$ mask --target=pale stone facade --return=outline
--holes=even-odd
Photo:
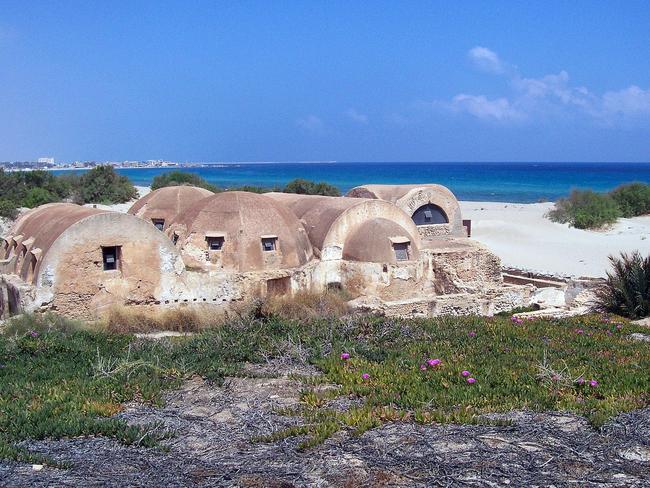
[[[499,259],[483,246],[465,237],[458,203],[449,190],[438,185],[392,186],[371,185],[353,190],[354,196],[370,198],[328,197],[273,193],[262,195],[244,192],[213,193],[189,187],[173,187],[156,190],[134,204],[128,215],[67,204],[48,204],[21,215],[3,239],[0,251],[0,318],[23,311],[50,309],[69,316],[94,318],[113,305],[168,307],[197,305],[223,307],[257,297],[291,294],[302,290],[320,292],[332,287],[348,289],[355,297],[354,307],[392,315],[428,316],[446,313],[471,313],[490,314],[527,303],[529,287],[503,284]],[[430,217],[439,223],[417,225]]]

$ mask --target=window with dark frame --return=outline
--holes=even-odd
[[[218,237],[206,237],[206,240],[208,244],[208,249],[212,251],[218,251],[222,250],[225,239],[222,235]]]
[[[393,246],[395,252],[396,260],[399,261],[405,261],[409,260],[409,242],[403,243],[394,243]]]
[[[163,231],[164,229],[165,220],[163,219],[152,219],[152,222],[153,224],[158,230]]]
[[[172,241],[173,245],[176,245],[178,241],[179,237],[177,233],[174,232],[172,236]]]
[[[102,248],[102,253],[103,267],[104,271],[108,271],[115,270],[119,269],[120,264],[121,252],[121,246],[107,246]]]
[[[263,237],[262,240],[262,244],[263,250],[267,252],[270,251],[275,251],[276,249],[276,245],[277,237]]]

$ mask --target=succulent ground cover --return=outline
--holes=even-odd
[[[629,334],[648,332],[614,316],[592,315],[563,320],[465,317],[401,320],[367,317],[297,321],[272,316],[240,318],[189,337],[153,341],[120,334],[110,334],[48,315],[28,316],[6,326],[0,338],[0,458],[56,463],[26,448],[24,441],[105,436],[131,446],[165,446],[174,431],[153,422],[130,423],[121,414],[127,401],[155,407],[163,404],[165,390],[175,389],[197,375],[219,385],[225,377],[251,376],[249,364],[308,364],[318,373],[291,377],[302,385],[298,403],[277,406],[275,414],[289,420],[279,428],[251,435],[258,444],[296,438],[300,448],[309,449],[344,431],[354,436],[395,421],[424,425],[451,424],[498,424],[500,417],[488,414],[515,411],[566,411],[584,415],[596,428],[616,414],[650,405],[650,350],[646,343],[629,340]]]

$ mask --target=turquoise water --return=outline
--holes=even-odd
[[[182,170],[198,174],[210,182],[224,188],[246,185],[255,185],[269,187],[282,186],[294,178],[303,178],[318,181],[325,181],[338,187],[344,193],[354,186],[371,183],[392,184],[425,183],[438,183],[449,187],[460,200],[518,202],[525,203],[556,199],[566,195],[574,188],[585,188],[600,191],[608,191],[623,183],[635,181],[650,183],[650,163],[363,163],[337,163],[239,163],[197,168],[187,168]],[[149,186],[155,176],[173,170],[158,168],[134,169],[117,170],[132,180],[135,185]]]

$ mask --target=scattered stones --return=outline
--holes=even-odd
[[[629,338],[636,341],[649,342],[650,342],[650,335],[639,333],[633,333],[629,335]]]

